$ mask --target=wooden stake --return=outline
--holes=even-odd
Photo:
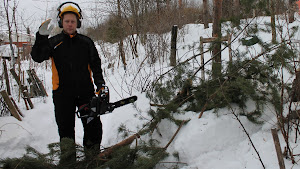
[[[25,99],[25,103],[26,105],[26,101],[27,101],[31,109],[35,108],[34,107],[32,102],[31,101],[26,87],[22,85],[14,69],[10,69],[11,74],[12,74],[16,81],[19,86],[20,89],[23,95],[24,101]]]
[[[199,46],[201,57],[201,68],[202,66],[201,71],[202,69],[201,75],[201,79],[204,80],[205,80],[205,70],[203,64],[204,66],[204,43],[211,43],[217,40],[217,37],[215,37],[203,38],[201,35],[200,40],[200,48]],[[227,41],[229,45],[228,44],[229,56],[229,60],[232,61],[232,57],[231,40],[231,35],[229,34],[226,36],[221,37],[221,41]]]
[[[285,166],[282,153],[280,144],[277,131],[276,129],[271,129],[272,134],[274,142],[277,155],[279,165],[280,169],[285,169]]]
[[[22,121],[21,117],[19,115],[17,110],[11,100],[9,96],[5,90],[4,90],[0,91],[0,92],[5,102],[8,107],[10,112],[14,117],[20,121]]]
[[[20,115],[23,117],[24,117],[23,113],[21,112],[16,103],[12,97],[10,97],[11,101],[19,114]]]
[[[40,80],[36,74],[35,70],[33,69],[29,70],[27,70],[27,72],[32,83],[37,90],[39,96],[48,96],[46,91],[41,80]]]

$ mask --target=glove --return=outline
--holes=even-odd
[[[51,32],[54,26],[55,25],[51,25],[48,30],[48,26],[51,21],[51,19],[47,19],[49,20],[44,21],[39,28],[39,34],[42,35],[50,35]]]

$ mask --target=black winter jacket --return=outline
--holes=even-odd
[[[88,37],[81,34],[77,34],[72,37],[68,35],[63,32],[53,37],[49,38],[46,36],[41,35],[37,32],[36,36],[36,40],[31,53],[33,60],[40,63],[50,58],[52,59],[52,76],[53,90],[58,90],[62,91],[75,93],[79,95],[94,92],[94,88],[93,83],[91,76],[91,71],[93,76],[95,85],[99,86],[105,83],[104,80],[101,67],[101,61],[98,54],[97,50],[92,40]]]

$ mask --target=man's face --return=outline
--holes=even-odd
[[[63,15],[63,29],[66,33],[70,35],[75,33],[76,32],[77,24],[77,18],[75,14],[69,13],[67,13]]]

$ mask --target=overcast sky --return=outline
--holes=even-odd
[[[21,29],[21,31],[26,31],[25,27],[29,27],[32,32],[36,32],[39,26],[43,21],[47,19],[52,18],[52,24],[57,24],[57,13],[58,15],[57,7],[64,2],[71,1],[69,0],[10,0],[9,2],[11,7],[14,6],[12,1],[16,1],[18,3],[17,8],[18,13],[17,14],[18,29]],[[71,0],[78,4],[82,10],[83,16],[83,23],[90,24],[95,23],[95,19],[102,19],[106,15],[108,11],[104,8],[106,0]],[[3,23],[0,28],[2,30],[7,29],[7,26]],[[101,12],[96,15],[95,17],[94,12],[95,11]],[[3,1],[1,1],[1,6],[3,6]]]
[[[9,0],[10,7],[14,7],[13,2],[18,2],[17,9],[17,16],[18,30],[21,31],[26,32],[26,28],[29,27],[32,33],[36,32],[41,23],[47,19],[52,18],[51,24],[57,25],[57,16],[58,12],[57,9],[59,5],[65,2],[72,1],[78,4],[82,10],[83,18],[82,22],[84,26],[92,26],[96,25],[106,17],[110,11],[109,4],[108,2],[113,0]],[[7,30],[7,26],[4,22],[0,24],[0,30]],[[3,2],[2,0],[0,6],[3,7]],[[192,1],[190,0],[182,0],[185,1]],[[201,0],[193,0],[196,1],[203,1]]]

